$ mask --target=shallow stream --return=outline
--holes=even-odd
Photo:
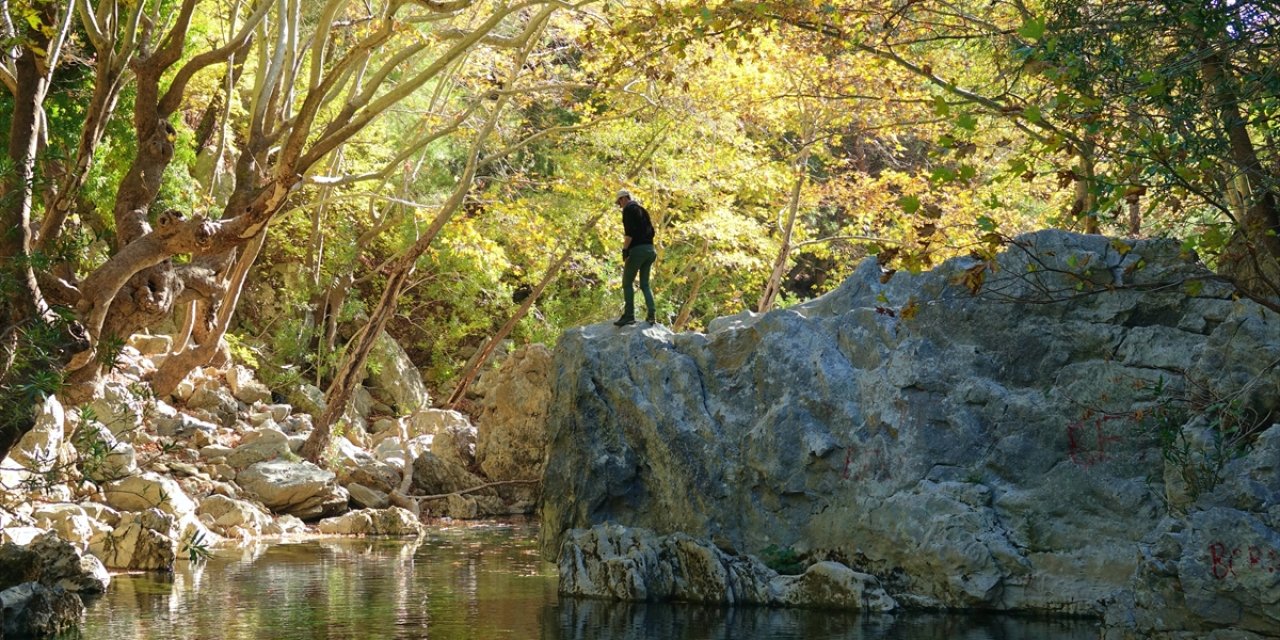
[[[818,611],[616,603],[557,599],[555,567],[539,560],[535,528],[516,524],[437,529],[420,541],[369,539],[334,539],[281,542],[215,550],[211,558],[195,567],[183,562],[172,576],[154,573],[116,576],[107,594],[90,603],[79,638],[123,640],[343,640],[430,638],[435,639],[647,640],[926,639],[1001,640],[1005,639],[1094,640],[1099,636],[1097,622],[994,616],[905,614],[893,616],[870,616]]]

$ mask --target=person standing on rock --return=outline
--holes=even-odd
[[[647,210],[633,199],[629,191],[624,189],[618,192],[616,203],[621,208],[624,233],[622,253],[624,264],[623,277],[624,311],[622,315],[614,324],[620,327],[635,323],[634,283],[637,275],[639,276],[639,285],[645,301],[647,313],[646,322],[651,325],[655,323],[656,309],[653,295],[650,286],[650,276],[651,268],[656,259],[656,251],[653,244],[655,231]]]

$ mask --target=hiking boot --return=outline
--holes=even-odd
[[[653,326],[657,323],[654,316],[647,316],[645,320],[645,321],[649,326]]]
[[[632,317],[627,317],[623,316],[613,323],[616,326],[621,327],[629,325],[635,324],[635,319]]]

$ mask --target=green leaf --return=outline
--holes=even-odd
[[[898,199],[898,203],[905,213],[910,214],[914,213],[920,208],[921,203],[918,197],[914,196],[904,196]]]
[[[1023,110],[1023,116],[1031,122],[1038,123],[1043,120],[1042,113],[1038,106],[1034,105],[1030,105]]]
[[[936,183],[949,183],[954,181],[956,177],[956,172],[948,167],[939,167],[934,169],[931,175],[931,180]]]
[[[934,111],[938,116],[944,117],[950,115],[950,106],[942,96],[935,96],[933,105]]]
[[[966,113],[961,115],[957,118],[956,125],[958,127],[970,131],[975,131],[977,124],[977,118],[971,114]]]
[[[1042,38],[1046,29],[1046,22],[1044,18],[1031,18],[1025,22],[1018,31],[1019,35],[1028,40],[1038,40]]]
[[[991,218],[985,215],[977,217],[977,225],[981,231],[989,233],[996,231],[998,224]]]

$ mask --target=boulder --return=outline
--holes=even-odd
[[[237,400],[249,405],[256,403],[269,403],[273,395],[268,387],[256,379],[252,371],[241,365],[235,365],[228,369],[226,375],[226,380],[232,394]]]
[[[38,526],[54,531],[62,538],[82,550],[87,548],[93,537],[111,530],[112,526],[88,516],[83,507],[73,504],[44,504],[36,506],[31,515]]]
[[[318,524],[318,528],[321,533],[333,535],[420,536],[425,532],[425,528],[411,512],[398,507],[392,507],[381,509],[366,509],[350,512],[341,516],[321,520]]]
[[[196,504],[173,478],[152,472],[146,472],[109,483],[103,487],[106,503],[113,508],[122,511],[145,511],[153,508],[180,518],[194,513]]]
[[[180,551],[177,519],[171,514],[155,509],[149,509],[138,513],[124,513],[113,531],[95,538],[90,544],[90,551],[101,560],[108,568],[124,570],[158,570],[171,571]]]
[[[798,576],[782,576],[754,557],[729,554],[708,543],[697,541],[685,534],[658,536],[649,530],[627,528],[617,525],[599,525],[589,530],[573,530],[567,537],[559,557],[560,591],[563,595],[647,602],[672,601],[708,604],[794,606],[876,612],[894,611],[898,605],[884,590],[874,576],[857,572],[837,562],[819,562]]]
[[[407,415],[429,406],[430,402],[428,392],[419,372],[401,346],[388,334],[384,331],[376,339],[368,355],[367,364],[368,375],[366,382],[375,398],[389,405],[400,415]]]
[[[132,444],[119,439],[105,426],[95,420],[80,423],[77,430],[76,441],[80,456],[79,466],[86,478],[103,484],[137,473],[136,451]]]
[[[351,497],[352,502],[360,507],[374,509],[383,509],[390,506],[390,497],[389,493],[381,491],[354,482],[345,486]]]
[[[432,451],[437,457],[459,466],[470,468],[475,464],[477,430],[466,415],[456,411],[437,409],[428,409],[415,413],[409,420],[409,437],[428,435],[432,436]]]
[[[110,527],[114,527],[119,523],[120,513],[116,510],[104,504],[93,502],[83,502],[78,505],[89,518],[101,522]]]
[[[265,428],[256,432],[253,439],[246,438],[246,442],[226,453],[226,463],[237,470],[243,469],[253,464],[278,458],[287,458],[293,453],[290,449],[288,436],[278,429],[270,428]]]
[[[53,469],[58,463],[59,451],[64,441],[66,430],[66,418],[62,405],[56,397],[49,395],[37,410],[33,428],[21,437],[17,444],[9,452],[9,457],[27,469],[37,473],[44,473]]]
[[[344,438],[335,439],[335,447],[337,451],[336,465],[339,483],[345,486],[356,483],[388,493],[398,487],[402,474],[392,465],[377,459],[371,454],[356,446]]]
[[[202,411],[213,417],[214,421],[224,426],[230,426],[235,423],[239,410],[239,403],[227,388],[219,384],[214,380],[206,378],[200,382],[187,400],[187,408],[197,412]]]
[[[854,571],[879,576],[886,592],[903,607],[973,608],[1102,616],[1137,633],[1171,633],[1160,620],[1183,620],[1191,629],[1274,628],[1275,586],[1263,577],[1241,578],[1252,552],[1264,567],[1277,529],[1275,457],[1232,475],[1237,453],[1214,453],[1209,422],[1249,433],[1234,446],[1256,451],[1277,428],[1259,421],[1280,396],[1280,316],[1239,296],[1168,240],[1119,240],[1051,231],[1019,237],[993,262],[958,257],[927,273],[886,275],[875,260],[866,261],[835,291],[789,308],[715,320],[706,332],[675,335],[660,327],[590,326],[567,331],[557,343],[542,510],[544,555],[554,558],[569,531],[608,522],[707,539],[753,554],[775,545],[825,557],[858,559]],[[1238,552],[1236,562],[1221,580],[1213,576],[1215,559]],[[1196,417],[1232,397],[1243,410]],[[1195,584],[1195,603],[1167,595]]]
[[[403,418],[393,418],[383,417],[372,422],[369,428],[370,434],[380,434],[387,431],[398,432],[402,424]]]
[[[398,437],[393,436],[384,438],[378,442],[373,452],[375,458],[390,465],[398,470],[403,472],[407,470],[410,463],[424,452],[431,450],[433,440],[433,436],[421,436],[402,442]]]
[[[167,335],[156,335],[132,334],[127,341],[127,345],[135,349],[143,356],[147,356],[168,355],[172,349],[172,338]]]
[[[349,494],[335,483],[335,473],[324,470],[309,462],[292,462],[276,460],[253,464],[237,474],[237,482],[245,492],[260,501],[273,512],[292,515],[304,520],[339,514],[346,511]]]
[[[51,587],[35,582],[29,582],[0,591],[0,637],[39,638],[52,637],[75,630],[84,613],[84,604],[79,596],[60,587]]]
[[[1247,453],[1230,459],[1219,472],[1225,480],[1191,502],[1185,515],[1168,517],[1138,545],[1139,560],[1128,589],[1108,601],[1106,615],[1107,639],[1171,636],[1181,633],[1206,637],[1221,627],[1272,638],[1280,627],[1280,510],[1274,506],[1280,493],[1280,426],[1274,425],[1259,435]]]
[[[481,486],[486,482],[462,467],[439,457],[431,452],[424,452],[414,460],[413,467],[412,489],[416,495],[436,495],[456,492]],[[485,495],[493,495],[492,490],[485,490]]]
[[[221,535],[231,538],[245,538],[276,534],[280,532],[271,515],[252,503],[220,495],[211,495],[200,502],[197,513],[201,520],[208,528]]]
[[[117,437],[124,433],[136,430],[142,426],[146,401],[133,392],[127,384],[117,381],[107,381],[102,387],[101,393],[89,405],[92,415],[110,430]]]
[[[304,383],[300,383],[285,390],[285,401],[300,413],[316,416],[322,415],[325,409],[324,391],[315,385]]]
[[[350,401],[344,418],[351,426],[351,430],[366,433],[370,431],[368,420],[372,412],[375,401],[369,390],[362,386],[357,386],[352,390]]]
[[[95,594],[103,592],[110,583],[110,577],[99,558],[83,554],[79,548],[52,532],[43,532],[26,545],[7,543],[0,545],[0,589],[8,588],[26,582],[34,581],[46,586],[62,588],[77,593]]]
[[[534,344],[516,350],[496,369],[485,372],[477,385],[476,392],[482,395],[480,415],[477,420],[476,462],[487,478],[494,480],[508,480],[540,478],[546,451],[546,422],[551,402],[553,355],[544,345]]]
[[[474,494],[448,494],[441,497],[416,502],[421,514],[436,517],[445,517],[459,519],[477,519],[524,513],[524,509],[513,509],[507,506],[501,498],[495,495],[478,495]],[[394,494],[391,502],[396,503]]]
[[[157,435],[168,437],[193,438],[198,433],[209,435],[216,434],[219,426],[212,422],[198,418],[187,413],[175,411],[172,416],[162,417],[157,417],[154,422]]]

